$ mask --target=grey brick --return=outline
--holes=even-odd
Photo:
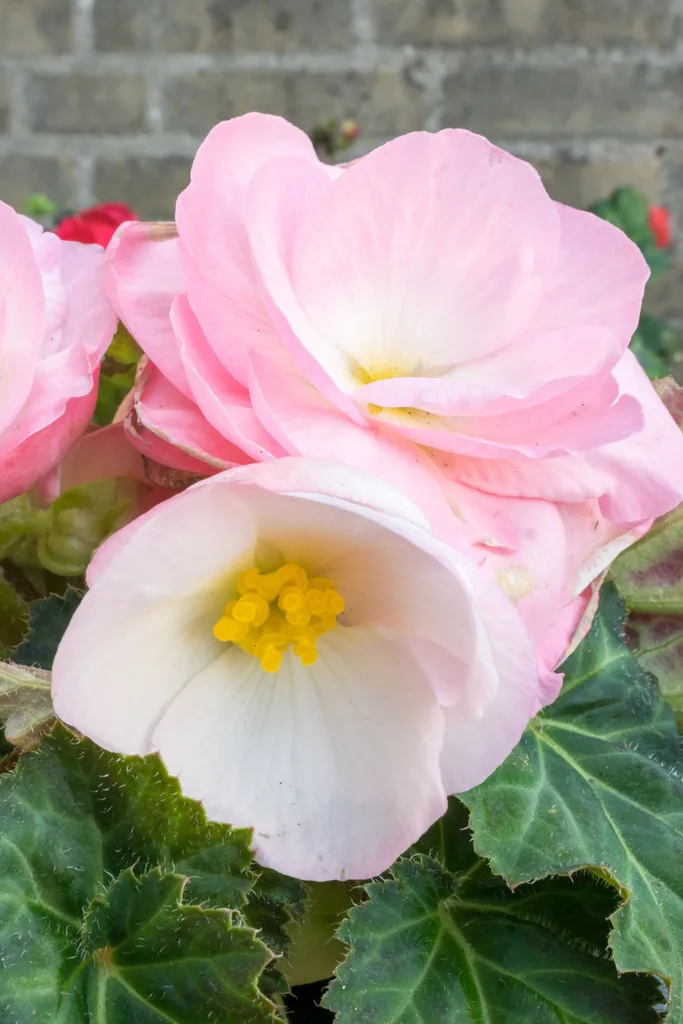
[[[55,54],[67,52],[71,45],[71,0],[3,0],[0,15],[0,55],[34,55]]]
[[[165,90],[166,126],[168,130],[202,136],[218,121],[253,110],[283,115],[308,132],[320,118],[352,116],[358,120],[365,135],[372,136],[391,136],[421,127],[423,123],[422,99],[419,92],[406,76],[390,71],[379,70],[371,73],[318,74],[302,72],[234,72],[223,74],[214,72],[170,79]]]
[[[530,161],[536,166],[550,195],[562,203],[581,208],[585,208],[597,200],[606,197],[617,187],[631,186],[641,191],[653,204],[660,200],[660,170],[658,157],[654,156],[637,161],[609,162],[572,159],[568,154],[559,153],[553,160]]]
[[[184,157],[174,156],[165,158],[100,159],[96,165],[94,180],[94,194],[97,202],[122,201],[130,205],[141,217],[149,219],[173,219],[176,198],[189,181],[191,159]]]
[[[9,127],[9,98],[8,83],[5,75],[0,71],[0,133],[6,133]]]
[[[680,137],[683,133],[683,69],[632,62],[585,61],[572,66],[554,66],[492,65],[466,59],[462,71],[447,78],[445,85],[445,124],[465,127],[495,136],[527,139],[581,136],[613,136],[627,138]]]
[[[158,17],[156,4],[150,0],[143,4],[140,0],[95,0],[93,12],[94,40],[96,50],[107,52],[143,52],[152,49],[154,20]]]
[[[75,176],[73,162],[68,158],[48,158],[15,154],[0,156],[0,199],[18,209],[22,208],[29,197],[37,193],[47,194],[62,209],[71,209],[76,205],[75,190]]]
[[[646,301],[646,307],[650,311],[674,320],[681,319],[683,315],[683,153],[666,150],[662,157],[662,178],[665,204],[671,209],[673,233],[677,245],[678,253],[672,269],[649,285]]]
[[[680,27],[675,0],[374,0],[380,37],[385,41],[418,45],[503,44],[582,43],[588,45],[604,43],[668,43]]]
[[[31,127],[38,132],[106,134],[134,133],[145,130],[146,87],[144,79],[138,74],[100,73],[77,73],[69,75],[37,74],[30,79],[27,90]]]
[[[216,52],[326,50],[344,49],[352,44],[350,0],[215,0],[161,0],[160,45],[165,51]]]

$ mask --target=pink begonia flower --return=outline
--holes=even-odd
[[[210,818],[253,828],[255,854],[262,864],[304,879],[365,878],[382,872],[445,811],[447,794],[464,791],[485,779],[513,748],[538,703],[535,655],[518,612],[486,574],[434,537],[424,516],[407,498],[374,477],[323,460],[285,459],[223,472],[161,504],[104,543],[88,569],[89,590],[65,634],[53,665],[53,698],[58,716],[105,748],[134,756],[157,750],[188,796],[202,801]]]
[[[114,333],[116,316],[106,294],[103,248],[63,241],[0,201],[0,420],[0,501],[6,501],[23,492],[58,463],[75,439],[84,431],[94,407],[100,361]]]
[[[209,473],[244,459],[267,460],[287,454],[329,458],[373,471],[411,496],[444,539],[489,569],[520,609],[536,642],[550,700],[559,684],[552,671],[586,625],[586,612],[606,564],[683,497],[683,439],[627,347],[637,325],[648,268],[638,248],[610,223],[550,200],[535,169],[467,131],[416,133],[391,141],[343,169],[319,163],[307,136],[280,118],[251,114],[216,126],[196,154],[190,184],[176,204],[177,233],[171,225],[128,225],[110,244],[111,292],[119,313],[155,367],[134,406],[143,429],[138,444],[153,437],[165,443],[167,459],[203,459]]]

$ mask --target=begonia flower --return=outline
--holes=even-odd
[[[220,473],[154,508],[103,544],[88,570],[89,591],[69,624],[53,665],[53,696],[57,715],[107,749],[135,756],[157,751],[186,794],[202,802],[210,818],[254,829],[253,844],[259,862],[303,879],[365,878],[383,871],[445,811],[447,795],[477,785],[509,754],[539,703],[534,651],[515,607],[487,575],[434,536],[425,517],[407,498],[369,475],[321,460],[285,459]]]
[[[25,491],[55,466],[87,425],[95,404],[100,361],[114,333],[116,316],[106,295],[103,248],[63,241],[0,202],[0,441],[0,501],[6,501]]]
[[[148,378],[135,397],[139,445],[157,437],[170,460],[200,459],[209,473],[246,459],[267,460],[291,454],[334,459],[374,472],[412,497],[442,538],[489,569],[518,605],[537,642],[551,695],[558,681],[551,673],[576,635],[606,564],[683,498],[683,439],[627,347],[638,322],[648,268],[638,248],[613,224],[550,200],[535,169],[476,135],[457,130],[407,135],[387,143],[343,169],[320,163],[307,136],[280,118],[251,114],[216,126],[196,154],[190,183],[177,202],[176,225],[130,225],[115,237],[109,249],[112,297],[121,316],[152,362]]]

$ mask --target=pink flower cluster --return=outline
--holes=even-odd
[[[636,328],[648,269],[637,247],[605,220],[552,202],[533,168],[467,131],[418,133],[394,140],[345,169],[320,164],[307,136],[279,118],[250,115],[216,126],[196,155],[190,185],[177,202],[176,227],[133,223],[116,237],[108,253],[115,308],[151,360],[129,418],[134,444],[160,462],[200,472],[293,455],[332,459],[380,476],[416,501],[441,537],[496,577],[522,614],[537,646],[547,695],[556,683],[551,674],[573,639],[601,571],[659,515],[675,506],[683,495],[683,441],[627,346]]]
[[[648,269],[637,247],[608,222],[551,201],[534,169],[475,135],[456,130],[402,136],[343,168],[321,164],[307,136],[280,118],[251,114],[216,126],[196,154],[190,186],[178,198],[175,224],[126,223],[113,238],[106,255],[109,301],[147,356],[121,415],[129,442],[153,463],[208,478],[142,516],[103,545],[90,568],[90,591],[72,622],[55,663],[55,705],[61,717],[111,749],[138,755],[158,749],[187,791],[219,819],[255,827],[254,846],[260,861],[305,878],[360,877],[381,871],[444,810],[446,795],[478,784],[509,754],[529,720],[560,688],[557,666],[589,627],[601,578],[612,559],[683,498],[683,438],[627,347],[638,322]],[[46,472],[84,426],[101,353],[114,321],[104,302],[99,249],[69,249],[2,208],[16,243],[0,281],[5,298],[0,385],[8,391],[0,450],[7,498]]]

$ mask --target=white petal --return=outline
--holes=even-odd
[[[443,718],[429,687],[411,653],[399,643],[367,628],[336,628],[319,642],[320,658],[314,666],[306,669],[290,652],[277,675],[266,675],[255,658],[233,649],[199,675],[172,703],[154,734],[154,741],[170,771],[178,776],[185,793],[203,801],[210,817],[239,826],[253,826],[255,851],[260,862],[288,874],[312,880],[370,877],[384,870],[446,810],[439,768]]]
[[[86,595],[61,643],[53,666],[53,698],[58,716],[106,748],[135,755],[150,752],[150,735],[168,701],[194,676],[225,651],[211,630],[230,594],[236,573],[253,562],[255,534],[237,493],[208,485],[187,492],[153,510],[120,548],[113,537],[114,557],[104,561],[93,589]]]

